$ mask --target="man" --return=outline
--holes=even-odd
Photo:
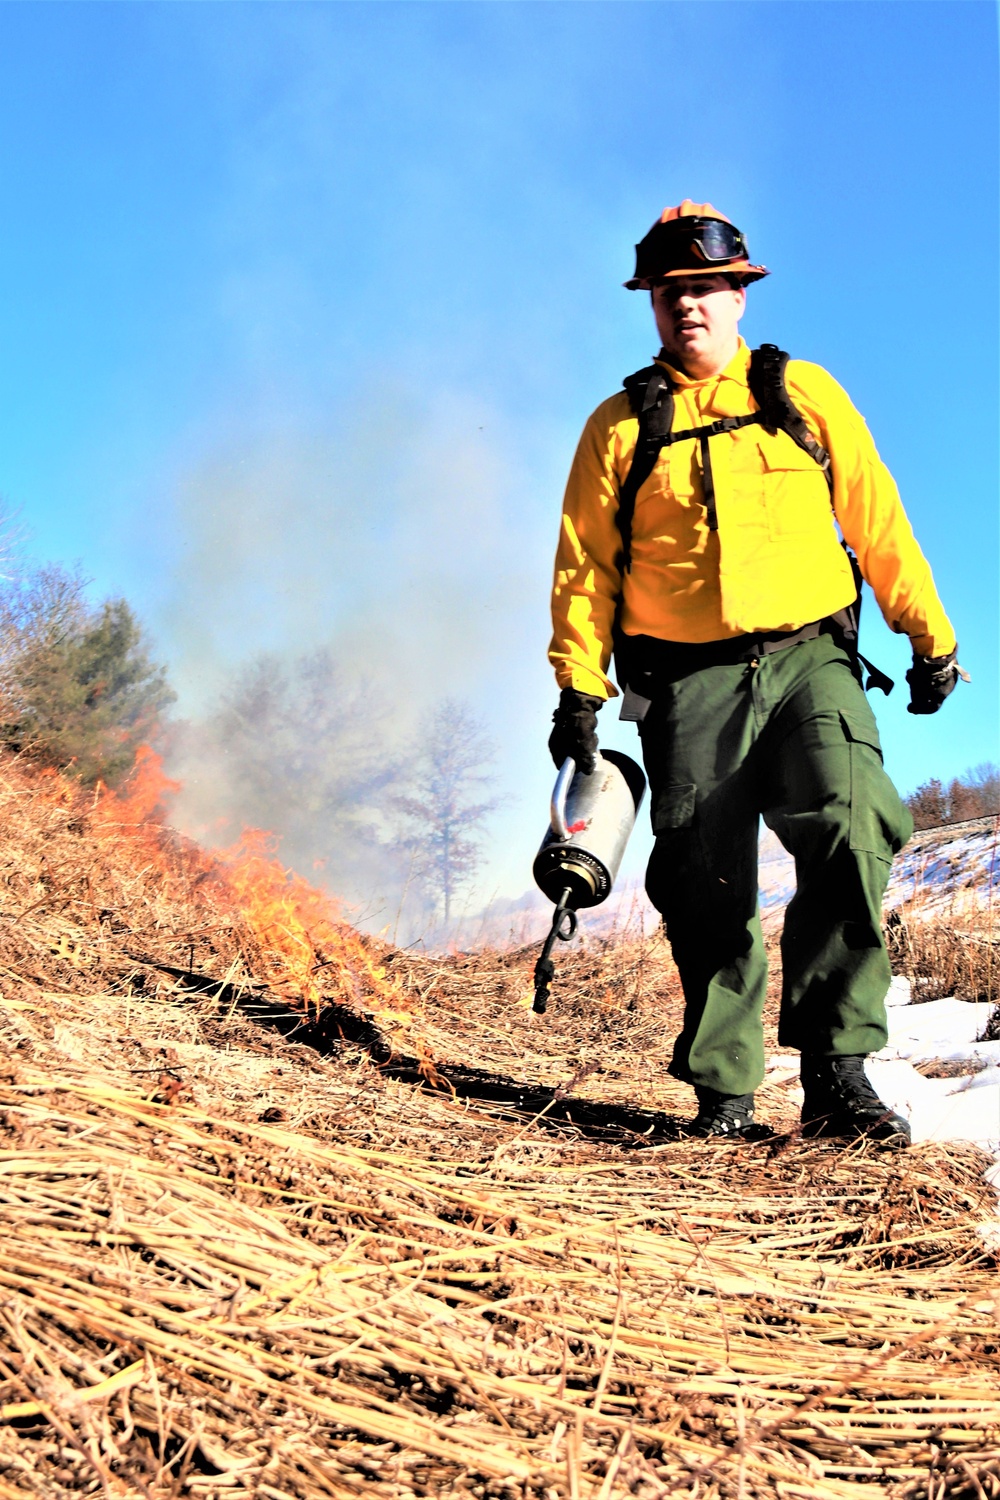
[[[662,916],[683,985],[686,1012],[669,1071],[694,1086],[698,1102],[695,1135],[741,1135],[753,1130],[753,1092],[765,1076],[761,1020],[767,967],[757,904],[757,844],[760,815],[796,860],[797,890],[785,916],[779,1044],[801,1050],[805,1133],[908,1141],[909,1126],[877,1097],[864,1073],[864,1057],[884,1045],[890,967],[881,928],[881,904],[892,858],[912,833],[912,822],[884,770],[876,724],[862,687],[856,644],[857,580],[844,538],[891,628],[912,640],[911,713],[935,713],[960,675],[955,637],[896,491],[860,415],[829,373],[768,346],[752,356],[738,332],[748,285],[769,273],[751,262],[742,235],[710,205],[687,201],[666,211],[639,245],[631,289],[648,289],[662,348],[655,364],[598,407],[585,426],[569,477],[555,568],[551,659],[562,691],[549,746],[557,765],[570,755],[585,772],[594,767],[597,710],[616,690],[607,674],[613,649],[627,717],[639,722],[656,841],[647,872],[647,894]]]

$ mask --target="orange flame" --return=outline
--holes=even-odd
[[[167,777],[163,771],[162,756],[145,744],[137,749],[133,768],[121,792],[114,793],[99,783],[95,809],[100,820],[106,820],[114,812],[120,825],[137,830],[147,827],[157,815],[162,818],[169,800],[181,790],[181,784]]]
[[[325,1001],[335,1000],[373,1011],[393,1041],[413,1020],[410,998],[370,952],[357,931],[341,917],[333,897],[284,867],[275,856],[277,838],[264,831],[246,828],[235,845],[214,854],[189,841],[179,839],[164,823],[170,801],[182,788],[163,773],[162,757],[145,745],[138,750],[133,771],[121,789],[97,788],[92,823],[100,838],[126,838],[138,844],[144,857],[165,876],[181,876],[196,898],[230,910],[248,930],[262,962],[269,987],[289,1003],[320,1011]],[[432,1059],[424,1052],[419,1060],[428,1077],[434,1079]]]

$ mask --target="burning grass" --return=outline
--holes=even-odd
[[[1000,1291],[982,1230],[995,1211],[974,1149],[926,1145],[902,1154],[795,1138],[735,1148],[670,1140],[662,1121],[689,1110],[688,1091],[665,1077],[666,1048],[678,1002],[675,976],[659,940],[567,952],[549,1017],[533,1025],[524,1004],[535,952],[417,960],[358,937],[317,894],[288,880],[259,843],[216,860],[158,827],[153,767],[129,797],[86,802],[56,778],[33,778],[6,762],[0,782],[0,867],[6,923],[0,950],[0,1018],[9,1064],[0,1078],[0,1495],[343,1497],[461,1494],[579,1500],[670,1495],[818,1500],[883,1493],[910,1500],[1000,1495]],[[778,1127],[794,1122],[789,1080],[771,1079],[762,1111]],[[286,1006],[303,998],[312,1019],[289,1037]]]

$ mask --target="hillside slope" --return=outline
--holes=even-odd
[[[996,1212],[975,1148],[928,1143],[904,1153],[800,1141],[788,1081],[770,1080],[762,1112],[784,1134],[736,1148],[678,1140],[671,1120],[689,1110],[689,1091],[665,1078],[666,1040],[677,1014],[676,980],[661,943],[599,947],[565,957],[553,1013],[534,1024],[523,1004],[534,952],[414,959],[357,936],[313,891],[285,877],[257,840],[215,861],[158,826],[156,768],[148,765],[128,797],[82,798],[70,785],[0,764],[0,878],[2,882],[0,1164],[0,1495],[344,1497],[460,1494],[603,1500],[632,1495],[816,1497],[1000,1495],[1000,1294],[987,1229]]]

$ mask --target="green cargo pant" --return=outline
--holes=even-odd
[[[640,730],[650,787],[654,848],[647,871],[647,892],[663,919],[684,990],[686,1012],[669,1071],[682,1080],[732,1095],[752,1092],[765,1076],[761,1023],[768,971],[759,918],[757,875],[759,815],[796,860],[797,891],[787,910],[781,946],[784,973],[778,1044],[828,1055],[867,1054],[883,1046],[887,1036],[884,1002],[891,975],[881,927],[881,902],[893,857],[912,833],[912,821],[884,770],[875,718],[844,651],[827,635],[743,663],[707,666],[679,675],[666,672]]]

